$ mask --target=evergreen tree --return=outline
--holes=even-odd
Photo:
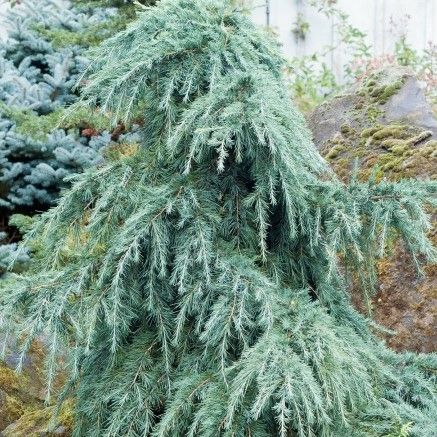
[[[349,283],[359,277],[365,292],[372,287],[375,260],[391,239],[402,236],[417,261],[435,256],[425,232],[430,228],[424,205],[435,202],[436,184],[424,181],[341,183],[316,152],[302,117],[290,103],[282,75],[283,62],[275,42],[226,0],[162,0],[157,7],[144,10],[130,26],[95,50],[94,60],[87,72],[84,99],[127,123],[142,114],[144,121],[140,146],[114,150],[110,162],[74,177],[74,186],[61,197],[59,204],[42,215],[27,236],[26,244],[39,243],[38,255],[28,273],[1,287],[3,317],[22,334],[24,354],[32,339],[44,331],[48,339],[47,377],[49,394],[55,373],[65,365],[70,377],[62,397],[74,396],[76,405],[75,436],[373,436],[410,434],[425,437],[435,434],[436,400],[435,393],[436,355],[395,354],[372,335],[373,325],[354,309],[347,294]]]
[[[17,249],[17,243],[6,243],[0,245],[0,275],[6,272],[9,268],[13,260],[15,260],[15,270],[21,270],[29,261],[27,251],[22,251]],[[0,232],[0,242],[7,240],[8,236],[6,232]]]
[[[6,18],[9,30],[8,39],[0,46],[0,101],[4,103],[0,108],[1,118],[0,152],[2,195],[0,201],[0,207],[14,209],[20,206],[35,207],[52,204],[58,193],[65,176],[86,166],[96,163],[100,158],[98,149],[109,142],[108,133],[101,138],[79,137],[77,132],[68,132],[64,129],[52,130],[60,122],[53,115],[54,111],[60,120],[60,109],[65,105],[74,102],[77,98],[72,89],[78,78],[78,73],[86,66],[87,60],[82,56],[83,49],[77,46],[56,50],[50,41],[46,40],[33,29],[36,23],[54,28],[67,27],[78,32],[97,20],[101,21],[107,18],[107,13],[102,10],[94,15],[79,14],[59,1],[38,0],[37,3],[28,1],[12,9]],[[47,120],[51,121],[52,126],[45,127]]]
[[[80,111],[66,116],[64,107],[78,99],[73,87],[88,61],[84,56],[84,50],[90,42],[83,37],[80,41],[73,40],[70,45],[58,46],[59,40],[66,41],[65,35],[87,35],[87,30],[92,29],[93,43],[108,34],[110,28],[103,25],[114,20],[116,9],[84,7],[77,8],[58,0],[26,0],[10,10],[5,18],[8,31],[8,39],[0,45],[0,214],[7,218],[14,212],[34,213],[45,209],[54,203],[65,184],[64,178],[102,161],[100,149],[111,142],[111,134],[105,117],[95,115],[89,111]],[[16,248],[13,244],[1,247],[2,259],[8,260]]]
[[[126,25],[135,18],[137,5],[153,5],[156,0],[143,0],[136,2],[133,0],[72,0],[74,13],[86,13],[95,16],[96,12],[103,10],[111,12],[110,17],[104,20],[95,20],[87,24],[85,28],[78,31],[73,27],[53,28],[54,27],[38,24],[36,27],[39,33],[47,37],[57,48],[74,45],[87,46],[95,46],[101,43],[105,39],[111,36],[118,31],[125,29]]]

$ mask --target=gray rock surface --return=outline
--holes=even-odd
[[[423,88],[411,69],[403,67],[390,67],[377,72],[365,81],[359,83],[346,94],[334,97],[331,101],[325,102],[316,108],[308,118],[309,126],[313,133],[315,143],[320,150],[326,142],[331,139],[340,131],[342,126],[347,125],[354,129],[362,130],[378,123],[385,125],[396,123],[402,123],[411,125],[432,131],[433,138],[437,138],[437,120],[431,106],[424,95]]]
[[[399,76],[402,72],[406,77],[405,82],[401,89],[389,99],[387,103],[383,105],[384,116],[380,120],[385,123],[399,121],[408,122],[425,128],[433,131],[434,136],[437,135],[437,121],[430,105],[427,101],[420,83],[410,70],[395,69],[394,74]]]

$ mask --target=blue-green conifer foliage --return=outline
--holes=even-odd
[[[114,8],[75,6],[62,0],[24,0],[10,9],[2,20],[7,32],[7,39],[0,43],[0,230],[5,232],[0,233],[0,274],[4,272],[16,248],[15,242],[19,237],[19,233],[8,228],[10,215],[17,212],[32,215],[54,205],[61,189],[68,186],[64,179],[102,161],[101,148],[111,143],[111,136],[104,124],[104,117],[95,117],[91,111],[77,111],[67,116],[63,108],[76,101],[78,96],[74,88],[80,73],[88,64],[82,40],[72,40],[70,44],[59,45],[59,41],[70,40],[65,36],[84,35],[94,30],[92,42],[111,32],[109,24],[115,20],[116,12]],[[21,262],[15,266],[21,269],[25,260],[21,255]]]
[[[435,433],[436,403],[435,393],[436,355],[395,354],[373,335],[373,325],[354,309],[347,293],[352,280],[370,293],[374,277],[374,262],[393,238],[402,237],[417,262],[435,255],[426,233],[430,226],[425,206],[435,203],[436,183],[423,181],[341,183],[317,153],[303,119],[290,101],[282,73],[283,62],[276,43],[226,0],[162,0],[156,7],[144,9],[127,29],[102,44],[93,54],[94,60],[85,74],[84,101],[128,123],[140,113],[144,120],[139,147],[126,149],[104,165],[79,175],[56,207],[43,214],[26,237],[27,246],[37,239],[40,249],[29,273],[18,276],[1,290],[1,308],[6,320],[23,335],[23,354],[34,338],[44,332],[48,341],[47,374],[49,394],[56,371],[63,370],[70,376],[62,398],[75,397],[75,436],[283,436],[367,436],[398,435],[408,427],[412,436],[430,437]]]
[[[78,33],[95,23],[109,18],[109,13],[102,9],[93,13],[76,10],[64,2],[58,1],[37,0],[32,2],[28,1],[16,6],[9,11],[5,20],[5,25],[8,30],[8,37],[0,46],[0,100],[3,104],[0,108],[0,208],[12,210],[26,208],[30,209],[52,204],[59,192],[65,177],[99,161],[100,157],[98,150],[102,145],[107,144],[109,135],[104,139],[79,136],[79,131],[60,129],[45,133],[31,130],[32,126],[20,130],[20,120],[33,116],[30,125],[39,123],[37,116],[47,116],[76,100],[77,96],[72,89],[88,60],[83,56],[84,48],[77,46],[57,48],[34,29],[36,25],[56,29],[73,29]],[[19,117],[20,110],[26,112]]]

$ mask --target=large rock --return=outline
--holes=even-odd
[[[437,134],[437,121],[431,107],[424,94],[420,83],[411,71],[394,67],[394,68],[383,70],[382,75],[387,86],[389,80],[395,83],[401,79],[402,86],[384,105],[383,116],[382,120],[386,123],[395,122],[400,120],[409,123],[431,130],[434,134]]]
[[[24,436],[29,437],[67,437],[71,435],[72,415],[69,410],[61,411],[61,415],[55,420],[53,418],[55,415],[55,407],[48,407],[39,410],[26,412],[17,420],[4,429],[0,434],[0,437],[20,437]]]
[[[315,143],[321,148],[338,133],[340,133],[342,126],[348,126],[360,130],[371,127],[378,123],[383,125],[396,124],[413,125],[432,132],[433,136],[437,136],[437,120],[430,105],[427,101],[423,92],[421,84],[417,79],[412,71],[406,68],[396,67],[391,67],[375,73],[352,88],[348,94],[338,96],[329,101],[322,104],[316,108],[309,118],[310,127],[313,131]]]
[[[40,383],[34,377],[33,372],[25,371],[21,374],[17,373],[4,362],[0,362],[0,431],[4,430],[7,426],[19,419],[25,413],[26,409],[32,410],[42,408],[43,402],[38,395],[40,388]]]
[[[6,355],[4,361],[0,361],[0,437],[13,437],[26,436],[30,437],[49,436],[67,436],[71,434],[72,422],[72,407],[71,402],[66,402],[59,416],[54,418],[55,406],[47,407],[44,402],[45,394],[44,359],[44,344],[36,341],[32,346],[23,364],[23,371],[19,373],[15,372],[19,356],[17,352],[19,348],[14,337],[6,338],[0,334],[1,343],[6,341]],[[61,380],[55,383],[55,391],[59,389]]]
[[[376,168],[376,177],[397,180],[405,178],[437,179],[437,121],[423,93],[419,82],[408,69],[393,67],[375,73],[358,84],[345,95],[337,97],[319,106],[309,117],[309,123],[316,145],[343,181],[348,179],[356,162],[358,162],[359,178],[366,179]],[[379,263],[379,282],[376,296],[372,299],[373,315],[379,323],[397,334],[386,337],[389,345],[396,349],[423,352],[437,351],[437,267],[432,265],[425,269],[426,276],[418,277],[409,255],[401,243],[396,243],[392,250],[392,255]],[[437,245],[437,234],[435,225],[431,237]]]
[[[19,419],[24,413],[23,403],[20,400],[4,391],[5,390],[0,389],[0,430],[4,429],[9,425]]]

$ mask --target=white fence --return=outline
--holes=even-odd
[[[336,6],[349,15],[349,22],[353,25],[362,30],[368,35],[367,43],[372,46],[373,55],[377,56],[393,52],[395,43],[401,32],[406,32],[408,42],[416,49],[425,49],[430,42],[437,43],[437,0],[338,0]],[[338,36],[335,31],[335,23],[333,19],[328,19],[316,9],[303,0],[253,0],[253,17],[258,24],[266,25],[268,20],[279,36],[284,48],[284,53],[289,56],[308,54],[321,50],[327,46],[337,46]],[[345,62],[343,49],[340,47],[330,53],[327,61],[333,71],[340,75],[341,67]],[[293,25],[299,16],[309,24],[309,31],[305,39],[296,39],[292,31]]]
[[[437,44],[437,0],[338,0],[338,7],[349,15],[351,24],[365,31],[368,35],[368,43],[373,47],[374,55],[390,53],[398,36],[399,29],[393,29],[393,23],[408,32],[408,40],[416,49],[424,49],[430,41]],[[253,13],[254,20],[259,24],[265,25],[269,15],[269,22],[278,34],[283,44],[284,53],[289,56],[308,54],[318,51],[329,45],[335,45],[338,38],[335,31],[335,24],[333,20],[329,20],[313,7],[309,6],[305,0],[242,0],[251,2],[254,6]],[[293,25],[299,15],[311,25],[309,32],[304,40],[296,39],[292,32]],[[340,75],[341,68],[345,61],[343,52],[341,47],[330,53],[327,61],[334,72]],[[6,0],[0,0],[0,38],[5,37],[5,30],[1,23],[1,16],[6,12],[7,4]]]
[[[2,22],[2,18],[6,12],[8,7],[8,3],[6,1],[2,0],[0,0],[0,40],[5,38],[6,36],[6,30],[3,23]]]

